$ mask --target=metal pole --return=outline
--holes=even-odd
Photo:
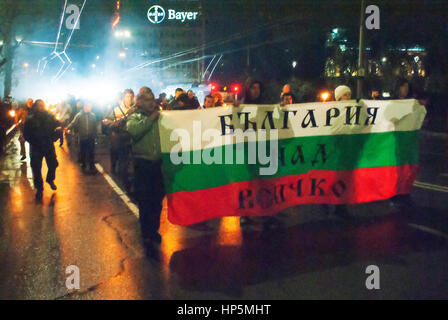
[[[358,61],[357,82],[357,91],[356,98],[358,99],[362,99],[363,91],[363,83],[365,75],[364,62],[364,58],[365,40],[364,35],[365,13],[365,0],[361,0],[361,18],[360,22],[359,43]]]

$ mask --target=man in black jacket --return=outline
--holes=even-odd
[[[199,108],[196,106],[191,105],[191,101],[186,93],[182,93],[177,97],[176,102],[177,105],[173,107],[172,111],[173,110],[194,110]]]
[[[58,190],[54,183],[56,171],[58,165],[54,145],[55,141],[60,138],[60,132],[57,131],[61,124],[54,118],[54,116],[45,110],[45,103],[41,100],[37,100],[33,106],[30,114],[24,127],[24,139],[29,142],[30,146],[31,162],[31,166],[33,174],[34,186],[37,191],[36,196],[36,200],[41,200],[43,195],[43,183],[41,171],[42,167],[42,161],[44,156],[47,164],[48,170],[46,181],[50,186],[52,190]]]
[[[201,108],[201,106],[195,94],[192,90],[188,90],[187,93],[189,99],[189,103],[188,103],[192,108],[197,109]]]
[[[83,171],[86,171],[87,160],[88,161],[90,173],[94,173],[95,171],[94,163],[95,161],[94,153],[95,155],[95,141],[97,133],[97,120],[95,115],[92,111],[92,103],[87,101],[84,105],[83,110],[75,116],[74,120],[71,122],[67,128],[69,133],[72,129],[78,133],[79,139],[80,150],[79,151],[79,157]]]

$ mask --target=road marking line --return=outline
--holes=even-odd
[[[410,223],[407,225],[415,229],[429,233],[443,238],[446,240],[448,240],[448,235],[442,232],[425,226],[413,224]]]
[[[426,186],[418,185],[414,185],[415,187],[428,190],[434,191],[447,193],[448,191],[441,189],[433,188]]]
[[[102,166],[99,163],[95,164],[96,169],[100,172],[108,183],[121,199],[128,207],[134,215],[138,218],[139,216],[139,211],[138,207],[134,204],[126,194],[104,170]]]
[[[447,191],[442,189],[430,187],[428,186],[418,184],[414,184],[414,186],[418,188],[430,190],[434,191],[443,192],[447,192]]]
[[[432,184],[425,182],[416,181],[416,183],[422,185],[435,188],[444,189],[448,190],[448,187],[446,186]]]
[[[426,189],[435,191],[444,192],[448,193],[448,187],[437,185],[415,181],[414,184],[415,187]]]
[[[16,127],[16,125],[14,125],[6,132],[6,136],[8,136]]]

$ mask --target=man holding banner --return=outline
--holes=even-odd
[[[425,108],[413,100],[371,101],[339,101],[323,103],[311,103],[281,107],[277,105],[246,105],[208,109],[200,111],[164,112],[159,124],[164,175],[168,206],[168,219],[172,224],[189,225],[215,218],[230,216],[272,216],[289,207],[304,204],[329,204],[338,205],[362,203],[389,199],[396,194],[410,194],[418,169],[418,152],[419,132],[426,113]]]
[[[138,96],[135,112],[128,118],[127,125],[127,129],[132,137],[132,150],[134,158],[135,170],[135,189],[139,211],[139,216],[142,238],[148,254],[153,253],[152,249],[154,244],[160,244],[162,239],[158,232],[160,224],[160,218],[162,207],[162,203],[164,196],[164,189],[161,168],[161,159],[159,130],[157,120],[159,116],[159,111],[153,95],[147,93],[143,93]]]

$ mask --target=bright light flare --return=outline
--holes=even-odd
[[[237,84],[233,84],[235,85],[232,85],[232,89],[233,93],[237,93],[236,94],[240,93],[241,89],[241,86]]]
[[[102,106],[108,103],[113,101],[115,94],[120,92],[120,86],[103,78],[93,78],[80,84],[77,90],[80,94],[80,97],[90,101],[98,106]]]
[[[106,74],[102,76],[97,75],[84,78],[78,78],[69,80],[63,83],[49,84],[51,83],[43,82],[38,86],[33,86],[34,93],[33,96],[43,99],[46,104],[46,109],[49,111],[62,103],[66,102],[70,96],[79,99],[91,101],[95,107],[104,107],[115,102],[115,99],[125,86],[117,80],[112,80],[120,78],[113,74]]]
[[[132,35],[130,31],[128,30],[120,31],[116,30],[118,31],[115,31],[114,36],[117,38],[130,38]]]
[[[15,118],[16,114],[15,110],[11,110],[9,111],[9,115],[11,118]]]
[[[209,86],[211,91],[213,92],[218,91],[219,87],[218,85],[214,83],[210,83]]]
[[[324,102],[328,100],[330,96],[330,93],[328,92],[324,92],[322,93],[321,94],[321,98],[323,102],[324,100]]]

